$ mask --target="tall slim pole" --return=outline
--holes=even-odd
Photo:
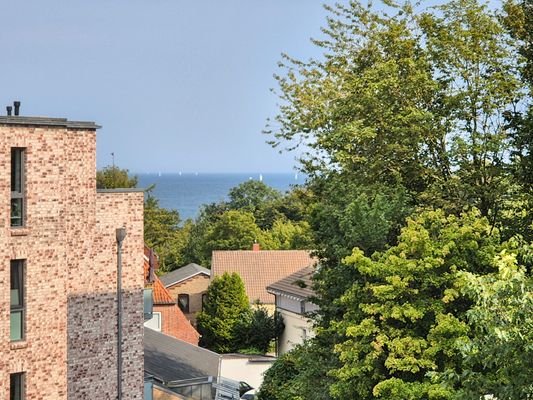
[[[117,254],[117,400],[122,400],[122,243],[126,236],[126,228],[116,228]]]

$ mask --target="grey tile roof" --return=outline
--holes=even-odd
[[[298,298],[298,299],[305,300],[315,295],[312,287],[313,283],[312,280],[312,276],[315,270],[314,266],[310,266],[302,269],[268,286],[267,291],[273,294],[282,294]]]
[[[195,346],[148,328],[144,328],[144,364],[145,374],[149,374],[164,382],[210,376],[218,377],[219,373],[220,355],[203,348]]]
[[[192,263],[180,268],[179,268],[159,277],[163,283],[165,287],[167,287],[175,284],[194,276],[198,274],[204,274],[210,277],[210,270],[199,265],[194,263]]]

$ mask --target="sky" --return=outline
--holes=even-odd
[[[296,164],[295,153],[280,154],[266,143],[268,137],[262,133],[268,117],[276,116],[278,98],[269,90],[277,86],[272,74],[279,72],[277,65],[283,52],[300,59],[320,56],[320,51],[310,41],[310,37],[320,37],[320,28],[325,25],[326,12],[320,0],[91,0],[27,0],[9,2],[3,5],[0,32],[2,43],[0,70],[0,114],[5,116],[5,106],[16,100],[21,100],[21,115],[59,117],[75,120],[93,121],[102,126],[97,135],[97,164],[99,168],[112,164],[111,152],[115,154],[115,164],[132,172],[291,172]]]

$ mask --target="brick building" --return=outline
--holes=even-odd
[[[160,277],[161,281],[169,292],[171,296],[194,326],[196,324],[196,318],[198,313],[202,311],[204,298],[210,283],[210,270],[194,263],[192,263],[170,272]]]
[[[96,124],[41,117],[1,116],[0,121],[0,204],[5,205],[1,211],[0,252],[0,399],[62,400],[67,399],[117,399],[117,228],[126,227],[127,235],[122,244],[123,331],[122,350],[122,399],[143,399],[143,272],[139,267],[143,262],[143,192],[136,190],[96,191]]]
[[[152,288],[153,298],[153,309],[152,318],[144,323],[145,327],[158,331],[191,344],[197,346],[200,338],[199,334],[176,303],[155,272],[158,267],[157,257],[150,250],[145,247],[145,260],[144,264],[145,280],[145,287]]]

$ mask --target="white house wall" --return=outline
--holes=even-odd
[[[263,381],[264,374],[275,360],[275,358],[267,359],[266,358],[259,361],[251,361],[246,357],[234,357],[225,355],[221,360],[220,373],[221,377],[237,381],[243,381],[247,383],[255,389],[259,388]]]
[[[302,344],[305,339],[314,336],[312,329],[312,325],[307,318],[299,314],[282,309],[278,309],[282,316],[284,321],[285,327],[284,331],[279,340],[278,347],[278,354],[281,355],[287,352],[299,344]]]

